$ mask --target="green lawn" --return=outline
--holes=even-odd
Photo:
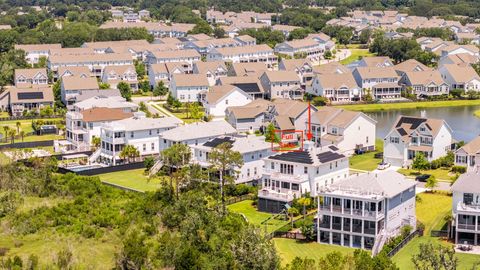
[[[383,151],[383,140],[377,138],[376,143],[376,151],[367,153],[360,155],[354,155],[349,159],[350,163],[350,168],[353,169],[359,170],[372,171],[376,169],[378,165],[382,160],[374,157],[375,154]]]
[[[262,229],[266,228],[269,233],[283,226],[289,222],[287,221],[276,219],[270,219],[266,225],[261,223],[271,217],[275,215],[263,212],[256,211],[258,210],[252,205],[253,201],[251,200],[245,200],[240,202],[232,204],[227,206],[228,210],[232,212],[243,214],[246,218],[248,222],[258,226]]]
[[[317,261],[328,253],[335,251],[341,252],[342,254],[346,254],[353,253],[355,249],[351,248],[334,245],[321,244],[314,242],[310,242],[308,243],[297,241],[293,239],[275,238],[273,240],[279,254],[282,260],[282,265],[288,264],[290,262],[297,256],[302,258],[307,257],[311,259],[315,259]]]
[[[432,229],[439,229],[445,224],[444,217],[451,212],[452,203],[452,199],[450,196],[432,193],[422,193],[418,195],[421,199],[421,201],[417,201],[416,212],[418,220],[425,224],[425,236],[415,238],[404,247],[393,258],[393,260],[400,269],[414,269],[414,266],[411,260],[412,255],[418,253],[420,244],[432,241],[435,243],[441,243],[445,245],[452,245],[450,243],[443,241],[439,238],[430,237],[429,234]],[[470,269],[475,262],[480,262],[480,256],[478,255],[456,253],[459,260],[459,264],[457,269]]]
[[[379,111],[387,110],[410,109],[430,108],[439,107],[443,107],[466,106],[473,106],[480,105],[480,100],[450,100],[448,101],[435,101],[415,102],[393,103],[384,104],[382,103],[367,104],[345,105],[340,105],[336,107],[338,107],[354,111],[372,112]]]
[[[347,57],[347,58],[340,61],[340,63],[344,65],[349,64],[353,62],[361,59],[362,57],[375,56],[375,54],[370,53],[368,49],[350,49],[351,53],[352,52],[351,56]]]
[[[480,118],[480,110],[476,110],[474,113],[475,116]]]
[[[399,169],[398,172],[407,176],[412,176],[414,177],[421,174],[429,174],[434,176],[438,180],[442,180],[451,181],[453,176],[449,175],[450,170],[449,169],[441,168],[437,168],[439,169],[431,170],[425,170],[421,171],[410,169]]]
[[[154,191],[159,188],[161,183],[164,179],[160,178],[153,178],[149,179],[144,173],[144,169],[136,169],[134,170],[122,171],[110,173],[102,174],[98,175],[101,181],[115,184],[130,188],[135,189],[142,191]]]
[[[24,133],[29,133],[33,132],[32,123],[33,119],[30,119],[26,120],[22,120],[4,121],[0,121],[0,132],[4,138],[5,135],[3,126],[7,126],[11,129],[22,131],[26,132]],[[63,139],[63,136],[56,135],[52,134],[47,134],[49,135],[35,136],[37,135],[28,136],[24,137],[24,142],[41,141],[60,139]],[[42,120],[49,121],[53,121],[62,120],[59,118],[52,118],[50,119],[44,119]],[[22,141],[20,137],[17,132],[17,135],[15,141],[16,142],[22,142]],[[16,123],[20,121],[20,126],[18,130],[17,128]]]

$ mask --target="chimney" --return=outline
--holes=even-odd
[[[142,119],[146,118],[146,114],[144,112],[140,111],[136,112],[134,112],[133,117],[135,119]]]

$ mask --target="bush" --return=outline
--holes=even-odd
[[[153,157],[146,157],[144,161],[145,171],[149,171],[154,165],[155,162]]]
[[[462,174],[466,172],[466,167],[464,166],[452,166],[451,171],[452,172]]]

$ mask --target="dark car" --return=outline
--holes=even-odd
[[[422,182],[426,182],[427,180],[431,175],[427,174],[423,174],[418,176],[414,179],[417,181]]]

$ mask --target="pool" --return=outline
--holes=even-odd
[[[104,167],[100,165],[84,165],[86,166],[69,167],[64,167],[64,168],[74,172],[76,172],[88,170],[100,168]]]

